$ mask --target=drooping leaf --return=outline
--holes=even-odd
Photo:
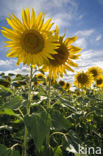
[[[0,94],[2,97],[9,96],[13,93],[12,92],[11,89],[6,87],[2,85],[0,85]]]
[[[50,115],[46,112],[39,112],[41,113],[37,113],[27,116],[25,116],[24,121],[27,127],[29,132],[34,140],[34,144],[35,144],[38,150],[39,151],[44,141],[46,136],[50,129],[51,121]]]
[[[75,112],[76,111],[75,107],[72,106],[74,105],[70,105],[69,100],[70,99],[66,99],[59,97],[60,101],[61,101],[62,105],[64,105],[70,109],[71,111]]]
[[[69,129],[72,125],[72,123],[61,114],[62,113],[56,110],[51,110],[50,113],[51,114],[53,127],[56,129],[54,130],[58,130]]]
[[[13,110],[9,109],[5,109],[0,111],[0,115],[7,115],[14,116],[22,120],[23,119],[19,116],[21,115],[16,114]]]
[[[21,104],[23,99],[22,100],[22,96],[16,96],[14,97],[13,97],[0,108],[3,109],[7,108],[14,109],[18,109],[16,108],[20,107]]]

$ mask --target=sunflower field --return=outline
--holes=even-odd
[[[68,75],[68,72],[74,72],[79,65],[75,60],[79,60],[81,48],[74,46],[73,43],[77,40],[77,36],[65,38],[65,32],[63,36],[59,36],[59,29],[58,25],[53,31],[52,27],[51,18],[44,22],[44,13],[40,12],[37,17],[33,8],[32,11],[31,16],[28,8],[22,10],[22,22],[13,14],[6,19],[11,28],[2,27],[1,32],[7,39],[4,46],[8,48],[7,57],[17,58],[17,66],[21,63],[30,69],[30,73],[26,75],[9,73],[7,76],[4,72],[0,74],[0,156],[83,156],[81,155],[92,156],[103,155],[103,69],[95,66],[91,67],[85,71],[80,71],[74,74],[74,82],[71,83],[68,76],[68,83],[65,79],[65,75]],[[70,89],[75,86],[74,90]]]

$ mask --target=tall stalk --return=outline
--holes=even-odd
[[[26,108],[27,112],[27,115],[31,114],[30,113],[31,97],[32,83],[32,78],[33,72],[32,65],[30,71],[30,76],[29,87],[28,100],[28,104]],[[23,149],[22,156],[26,156],[27,142],[28,131],[26,126],[25,124],[25,129],[24,138]]]
[[[50,97],[51,85],[51,78],[49,77],[48,81],[49,79],[48,89],[48,103],[47,108],[50,108],[51,107],[50,102]],[[46,146],[49,147],[49,133],[50,135],[49,131],[46,136]]]
[[[49,76],[49,80],[48,91],[48,108],[50,108],[50,94],[51,84],[51,80]]]

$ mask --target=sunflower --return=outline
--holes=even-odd
[[[31,64],[32,65],[38,64],[39,65],[43,64],[44,60],[52,59],[51,54],[55,54],[58,53],[54,50],[57,48],[58,43],[55,42],[56,40],[54,36],[52,35],[53,31],[50,31],[51,27],[52,27],[53,23],[51,23],[52,18],[48,19],[44,24],[44,15],[41,11],[37,17],[36,16],[34,9],[32,9],[32,13],[30,18],[30,13],[28,8],[27,7],[25,11],[23,8],[22,13],[22,22],[13,14],[6,19],[8,23],[11,27],[13,29],[9,29],[5,27],[1,27],[4,29],[1,31],[4,36],[10,40],[4,42],[6,43],[5,47],[9,47],[8,53],[7,56],[10,57],[18,57],[17,64],[18,65],[22,62],[28,66]]]
[[[35,87],[39,85],[39,82],[38,81],[34,81],[33,84],[34,88]]]
[[[78,59],[80,55],[78,54],[77,53],[81,51],[81,49],[72,45],[71,44],[78,39],[77,38],[76,36],[75,36],[71,38],[66,38],[64,41],[64,36],[59,36],[59,29],[60,28],[56,27],[55,37],[57,38],[57,43],[59,43],[59,45],[57,49],[56,48],[57,54],[52,54],[53,59],[49,59],[49,61],[44,67],[44,69],[49,70],[49,73],[50,77],[55,79],[59,76],[63,77],[63,73],[66,73],[66,70],[73,71],[71,72],[75,71],[69,66],[76,67],[79,65],[75,63],[71,60],[76,59]]]
[[[92,74],[94,78],[95,79],[102,74],[102,69],[99,67],[92,67],[88,69],[88,72]]]
[[[102,88],[103,86],[103,76],[98,76],[96,80],[95,79],[96,85],[97,87]]]
[[[45,76],[41,73],[40,73],[35,76],[39,79],[45,79]]]
[[[91,85],[93,81],[93,77],[92,74],[91,74],[87,72],[86,73],[84,72],[80,72],[79,74],[79,72],[75,75],[75,79],[74,84],[79,88],[89,88]]]
[[[65,88],[66,84],[63,80],[61,80],[60,79],[59,84],[62,88]]]
[[[69,90],[71,86],[71,84],[70,83],[66,83],[65,88],[65,90]]]

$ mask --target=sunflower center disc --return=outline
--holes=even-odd
[[[21,39],[21,43],[22,47],[25,51],[29,53],[34,54],[38,53],[42,51],[44,47],[44,41],[43,36],[38,32],[33,30],[29,30],[25,32],[24,32]]]
[[[98,74],[96,70],[92,70],[91,73],[92,73],[95,78]]]
[[[69,55],[67,47],[63,44],[61,44],[59,48],[55,50],[58,52],[58,53],[54,55],[51,56],[55,59],[50,60],[52,59],[48,60],[50,61],[50,65],[51,64],[54,66],[58,66],[64,64],[68,59],[68,55]]]
[[[97,82],[98,85],[102,84],[102,79],[98,79]]]
[[[82,84],[86,84],[84,83],[88,82],[88,77],[84,74],[80,75],[78,77],[78,82]]]

